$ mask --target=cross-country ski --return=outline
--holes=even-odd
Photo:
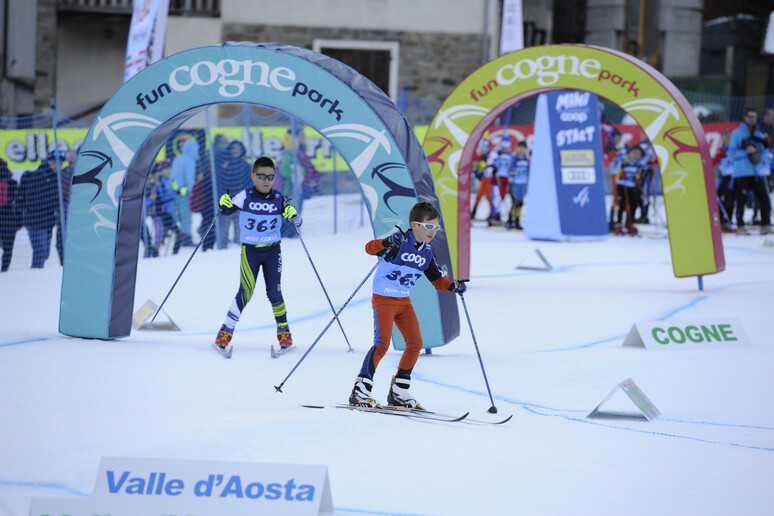
[[[465,420],[469,414],[469,412],[459,415],[442,414],[426,411],[410,409],[404,409],[396,407],[384,406],[369,407],[365,406],[357,406],[345,404],[333,404],[331,408],[346,409],[356,411],[407,417],[445,422],[459,422]],[[325,408],[325,405],[302,405],[302,407],[320,409]]]

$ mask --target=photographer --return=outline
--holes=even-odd
[[[756,127],[758,117],[756,109],[748,107],[745,111],[744,119],[738,128],[731,133],[728,151],[729,156],[733,159],[734,170],[733,174],[737,224],[737,233],[742,234],[749,234],[744,225],[744,215],[745,201],[748,191],[752,191],[761,210],[761,234],[771,234],[770,222],[771,206],[767,185],[759,173],[760,167],[769,167],[769,154],[766,150],[766,141],[764,136]]]

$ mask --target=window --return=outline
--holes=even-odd
[[[314,41],[313,50],[346,64],[366,77],[389,96],[394,102],[398,96],[398,58],[399,42],[336,40],[325,40],[319,39]]]

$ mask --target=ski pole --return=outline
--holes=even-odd
[[[290,377],[315,346],[329,328],[352,299],[371,275],[376,269],[379,263],[377,262],[338,311],[325,327],[309,348],[299,360],[285,378],[279,385],[274,387],[277,392],[283,392],[281,389]]]
[[[475,348],[481,367],[486,386],[492,406],[488,410],[489,413],[497,413],[497,409],[494,403],[492,395],[483,363],[476,339],[464,296],[461,292],[460,296],[470,330],[473,341]]]
[[[348,348],[348,352],[353,352],[354,350],[351,346],[345,332],[341,322],[336,314],[336,311],[333,305],[319,274],[314,264],[310,254],[300,233],[298,228],[294,226],[297,235],[308,258],[328,302],[331,309],[334,314],[334,317],[340,328],[347,344]]]
[[[729,217],[724,205],[722,201],[718,197],[718,204],[726,222],[726,223],[729,227],[729,229],[732,225],[732,223]]]
[[[211,230],[220,212],[218,211],[206,231],[197,245],[183,268],[167,294],[151,320],[151,324],[160,312],[166,301],[182,276],[187,267],[191,261],[193,257],[200,247],[205,240],[208,234]]]

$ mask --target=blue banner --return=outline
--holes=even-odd
[[[608,225],[605,215],[605,195],[599,113],[597,96],[591,93],[582,91],[558,91],[545,94],[547,98],[549,121],[553,138],[554,168],[561,234],[572,236],[599,236],[608,234]]]
[[[602,238],[608,236],[608,225],[605,213],[605,195],[598,101],[596,95],[587,92],[563,90],[541,94],[538,99],[535,122],[534,139],[524,222],[524,233],[528,238],[552,240],[580,240]]]

